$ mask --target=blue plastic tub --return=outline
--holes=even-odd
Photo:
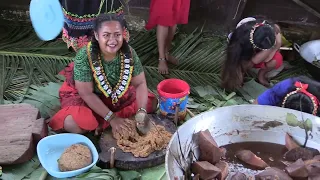
[[[70,133],[64,133],[62,134],[52,135],[44,138],[40,140],[37,146],[37,153],[41,164],[46,170],[50,175],[56,178],[67,178],[79,175],[89,170],[97,163],[98,159],[98,154],[97,150],[91,140],[86,137],[82,135]],[[58,160],[66,148],[67,148],[74,144],[79,144],[77,143],[83,144],[88,146],[92,153],[93,158],[93,162],[88,166],[77,170],[65,172],[61,172],[58,167]]]

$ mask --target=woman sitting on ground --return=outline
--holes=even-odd
[[[270,89],[267,90],[259,96],[255,102],[255,104],[266,105],[277,106],[297,110],[311,114],[319,116],[320,114],[319,108],[320,88],[320,83],[305,76],[297,77],[287,79],[280,82]]]
[[[148,92],[142,65],[135,51],[128,44],[123,38],[124,24],[123,19],[113,14],[101,14],[96,19],[94,25],[94,36],[88,45],[79,50],[74,60],[67,68],[60,73],[64,75],[66,79],[59,91],[61,106],[61,110],[54,115],[48,125],[55,131],[65,131],[75,133],[84,133],[88,131],[96,130],[96,134],[110,125],[111,125],[113,132],[127,129],[125,118],[133,117],[137,112],[146,114],[154,111],[157,106],[157,100],[153,94]]]
[[[266,86],[269,86],[269,83],[267,79],[267,73],[282,66],[283,62],[282,56],[279,51],[281,44],[281,37],[280,30],[279,26],[270,23],[264,20],[250,20],[250,21],[240,24],[232,34],[228,44],[227,53],[227,58],[224,64],[222,74],[222,86],[227,89],[233,89],[241,87],[243,83],[244,75],[251,67],[259,68],[258,79],[260,83]]]

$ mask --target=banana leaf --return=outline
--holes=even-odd
[[[21,180],[28,176],[40,166],[40,163],[38,158],[36,154],[31,160],[25,163],[17,165],[6,166],[2,166],[2,175],[0,178],[0,179],[5,180]]]
[[[141,173],[142,176],[141,177],[142,180],[166,180],[167,178],[166,179],[165,165],[163,164],[152,168],[142,170]]]
[[[249,102],[256,99],[257,97],[265,91],[268,89],[262,85],[258,83],[253,79],[244,84],[242,88],[238,89],[239,93]]]
[[[28,175],[23,178],[22,180],[45,180],[45,179],[41,177],[46,177],[44,176],[48,177],[47,171],[41,166],[38,167],[38,168]],[[46,179],[48,179],[47,177]]]

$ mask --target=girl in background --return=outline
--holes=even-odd
[[[123,0],[60,0],[63,10],[65,20],[62,37],[63,41],[66,43],[68,48],[72,47],[72,49],[76,52],[84,46],[86,46],[90,42],[93,35],[93,23],[95,18],[101,13],[116,14],[122,18],[123,18],[123,14],[124,4]],[[127,42],[129,39],[129,34],[125,23],[124,37]]]
[[[273,70],[281,68],[283,63],[283,58],[279,51],[281,44],[281,38],[280,27],[265,20],[257,20],[253,18],[247,18],[238,24],[236,30],[232,34],[229,40],[227,50],[227,58],[223,65],[222,76],[222,86],[227,89],[233,89],[241,87],[243,83],[244,74],[251,68],[259,68],[258,77],[259,83],[269,87],[269,83],[267,79],[267,73]]]
[[[172,41],[174,37],[175,31],[176,33],[177,24],[187,24],[188,20],[190,4],[190,0],[151,0],[149,20],[146,26],[147,31],[148,30],[152,29],[157,26],[157,37],[159,57],[158,71],[162,74],[168,74],[168,67],[167,62],[177,65],[178,64],[178,60],[169,54],[169,49],[170,51]]]
[[[301,111],[307,113],[319,116],[320,114],[319,108],[320,88],[320,83],[309,78],[304,76],[295,77],[284,80],[278,83],[272,88],[267,90],[259,96],[255,102],[255,104],[275,106],[283,107],[287,108]]]

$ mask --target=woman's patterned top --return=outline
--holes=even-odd
[[[95,83],[94,88],[94,92],[99,94],[101,93],[99,89],[97,87],[95,82],[94,82],[92,69],[91,69],[86,51],[86,47],[82,47],[78,52],[74,60],[74,80],[82,82],[93,82]],[[120,54],[118,53],[115,58],[111,61],[107,62],[103,60],[102,60],[105,73],[110,84],[113,88],[118,82],[120,77],[120,73],[121,63]],[[131,51],[132,51],[133,67],[134,67],[132,75],[134,77],[138,75],[143,72],[143,67],[139,58],[136,53],[134,49],[130,47]]]

